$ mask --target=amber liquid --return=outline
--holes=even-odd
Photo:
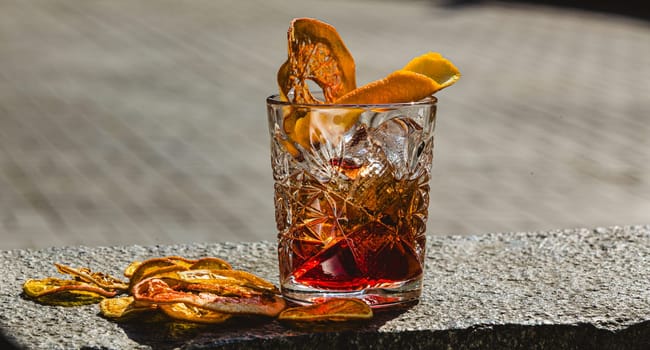
[[[352,291],[385,286],[416,279],[422,275],[429,186],[428,171],[415,179],[396,180],[388,170],[378,175],[363,175],[358,167],[343,161],[332,160],[330,164],[343,168],[348,175],[346,179],[331,180],[324,184],[305,172],[295,173],[286,184],[276,184],[276,201],[279,230],[279,254],[282,283],[289,282],[327,290]]]

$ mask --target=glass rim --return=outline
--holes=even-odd
[[[273,94],[266,98],[267,105],[273,105],[288,106],[308,108],[386,108],[391,108],[436,105],[438,100],[436,96],[430,95],[418,101],[408,102],[389,103],[351,104],[321,103],[293,103],[289,101],[285,101],[280,98],[280,94]]]

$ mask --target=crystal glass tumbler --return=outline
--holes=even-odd
[[[307,304],[334,297],[354,297],[362,299],[375,308],[416,301],[421,293],[423,275],[429,196],[429,183],[433,152],[433,138],[437,100],[433,96],[411,103],[367,105],[295,104],[281,100],[277,95],[266,98],[271,141],[271,156],[274,181],[276,221],[278,233],[278,251],[281,291],[286,298],[300,304]]]

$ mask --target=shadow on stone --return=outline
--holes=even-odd
[[[278,337],[253,343],[239,343],[225,344],[219,349],[244,349],[253,346],[268,349],[302,349],[309,348],[310,350],[347,348],[364,349],[412,349],[416,348],[431,349],[491,349],[502,350],[519,349],[560,350],[564,349],[633,350],[647,349],[650,342],[650,322],[644,322],[621,331],[615,332],[597,328],[589,324],[563,325],[517,325],[479,326],[466,329],[431,331],[407,331],[390,333],[374,332],[341,332],[304,334],[293,337]]]
[[[256,317],[240,317],[221,324],[201,324],[169,321],[153,322],[144,322],[137,320],[118,324],[130,339],[142,345],[146,345],[156,349],[175,349],[182,345],[186,347],[194,343],[199,348],[204,344],[209,343],[218,344],[232,342],[244,342],[255,339],[258,334],[273,334],[281,331],[276,321],[268,318]]]
[[[644,322],[619,331],[614,331],[598,328],[591,324],[545,325],[492,325],[479,326],[461,330],[451,330],[432,332],[418,332],[419,343],[426,344],[432,348],[440,348],[471,349],[478,348],[501,349],[637,349],[646,349],[650,341],[650,322]]]
[[[1,329],[0,332],[0,349],[7,350],[16,350],[20,349],[14,342],[8,339],[2,331]]]
[[[331,345],[333,340],[338,344],[343,345],[356,337],[362,340],[375,337],[380,327],[389,321],[399,316],[410,309],[414,304],[395,309],[383,310],[378,311],[369,323],[359,324],[351,324],[335,327],[322,328],[311,331],[301,331],[288,328],[276,320],[262,317],[236,317],[222,324],[208,325],[194,324],[179,322],[147,322],[137,319],[130,322],[118,323],[130,339],[142,345],[146,345],[156,349],[174,349],[180,347],[192,349],[225,348],[275,347],[279,349],[290,348],[302,348],[303,344],[317,344],[323,342]]]
[[[492,349],[604,349],[646,349],[650,341],[650,322],[641,323],[617,332],[597,328],[589,324],[563,325],[486,325],[464,329],[433,331],[408,331],[385,333],[377,331],[382,324],[395,316],[393,312],[382,313],[367,327],[355,330],[320,332],[297,332],[286,329],[273,320],[264,322],[247,320],[220,326],[203,326],[192,329],[177,325],[153,326],[143,327],[143,324],[123,326],[128,335],[138,343],[158,349],[171,349],[181,346],[186,349],[246,349],[251,348],[328,350],[342,348],[368,349],[383,348],[471,349],[487,348]]]

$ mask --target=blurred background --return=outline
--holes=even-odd
[[[275,240],[275,228],[265,98],[276,91],[275,73],[286,57],[286,31],[292,17],[315,17],[335,25],[356,60],[358,85],[381,78],[427,50],[441,52],[458,66],[464,76],[456,85],[440,93],[428,233],[434,235],[466,235],[508,231],[526,231],[650,223],[650,22],[641,9],[627,8],[624,1],[604,7],[593,1],[562,6],[552,1],[427,1],[203,0],[183,1],[161,0],[1,0],[0,5],[0,249],[80,245],[163,244],[201,242]]]

